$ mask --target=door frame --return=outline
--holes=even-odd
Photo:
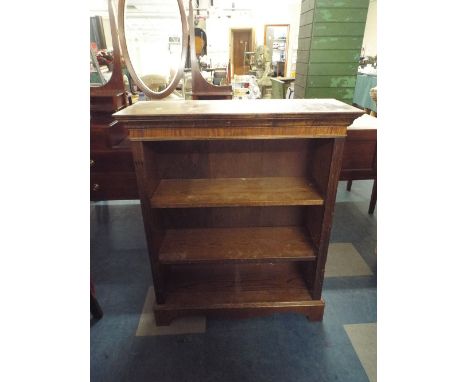
[[[237,27],[239,28],[233,27],[235,28],[229,28],[229,55],[230,67],[231,79],[233,79],[234,75],[233,55],[234,51],[233,44],[233,36],[234,32],[241,31],[250,31],[251,35],[251,39],[250,43],[251,45],[251,49],[255,50],[256,46],[255,41],[255,29],[250,27],[249,28],[245,27]]]

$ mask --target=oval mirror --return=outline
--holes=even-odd
[[[139,88],[151,99],[160,99],[169,95],[177,86],[183,74],[186,56],[188,35],[186,16],[182,0],[119,0],[118,21],[118,30],[124,58],[131,76]]]
[[[90,27],[91,44],[90,49],[90,74],[91,94],[97,95],[110,90],[116,90],[121,91],[126,90],[130,90],[129,81],[124,82],[124,76],[128,79],[128,75],[123,73],[121,52],[117,30],[117,23],[115,7],[115,0],[92,0],[91,4]]]
[[[90,23],[90,87],[100,87],[109,82],[112,76],[114,64],[114,53],[111,28],[110,12],[108,0],[91,0]]]

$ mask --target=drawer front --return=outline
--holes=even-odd
[[[135,173],[129,172],[116,172],[110,173],[97,173],[91,174],[90,193],[90,198],[92,201],[107,200],[120,200],[139,199],[139,198]]]
[[[124,128],[122,124],[117,122],[118,121],[114,121],[110,124],[106,124],[91,122],[91,149],[109,149],[117,146],[123,142],[128,135],[126,128]]]
[[[90,110],[97,112],[108,112],[110,113],[115,112],[121,109],[127,105],[126,97],[125,93],[118,93],[120,94],[115,94],[107,96],[93,95],[90,96]]]
[[[340,179],[344,180],[375,179],[377,172],[376,164],[377,154],[377,135],[375,129],[363,130],[365,129],[348,129],[348,135],[345,142]]]
[[[342,165],[342,169],[370,169],[374,168],[375,164],[376,154],[376,142],[368,141],[346,141],[345,147],[343,155]]]
[[[124,151],[111,150],[107,151],[91,151],[91,173],[108,172],[134,172],[133,158],[131,151]]]
[[[122,123],[116,122],[118,123],[113,124],[109,129],[109,140],[111,147],[115,147],[121,144],[128,136],[128,132],[126,128],[124,127]]]
[[[104,150],[110,148],[109,138],[106,129],[97,127],[91,127],[90,134],[90,138],[91,150]]]
[[[102,113],[100,114],[95,114],[91,115],[90,121],[91,127],[108,127],[112,124],[117,122],[116,121],[112,115],[111,113]]]

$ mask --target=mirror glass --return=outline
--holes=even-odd
[[[90,12],[90,85],[97,87],[104,85],[109,81],[112,75],[113,67],[113,56],[112,37],[109,17],[108,4],[108,0],[92,0]]]
[[[167,88],[177,72],[181,61],[182,43],[182,31],[181,18],[177,0],[127,0],[125,6],[125,34],[129,57],[137,76],[153,91],[160,92]]]
[[[273,69],[273,77],[284,77],[287,70],[287,61],[288,43],[289,25],[265,25],[265,44],[269,49],[271,53],[271,61]]]

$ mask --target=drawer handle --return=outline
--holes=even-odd
[[[92,168],[95,164],[95,161],[91,159],[90,161],[90,165]]]
[[[100,189],[100,185],[98,184],[93,184],[92,189],[94,191],[98,191]]]

